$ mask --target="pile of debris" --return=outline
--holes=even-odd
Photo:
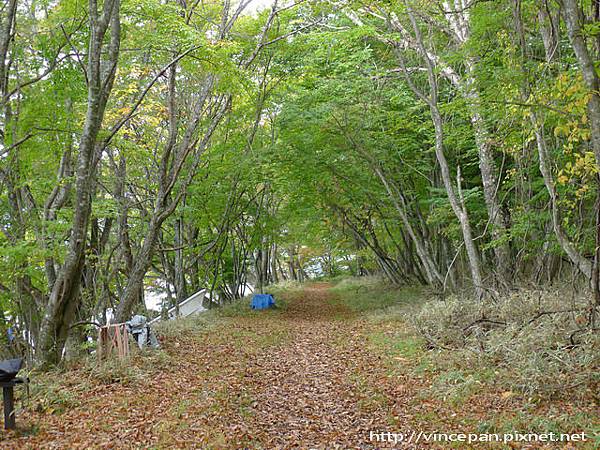
[[[132,335],[138,346],[141,349],[148,347],[156,349],[160,348],[159,342],[155,334],[147,321],[146,317],[142,315],[136,315],[130,320],[125,323],[127,331]]]

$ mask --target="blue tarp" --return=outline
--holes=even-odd
[[[265,309],[275,305],[275,302],[273,296],[269,294],[255,294],[252,299],[251,306],[252,309]]]

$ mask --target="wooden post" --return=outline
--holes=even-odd
[[[14,429],[16,426],[14,411],[14,395],[13,386],[4,386],[3,389],[4,416],[4,425],[5,429]]]
[[[104,340],[105,332],[105,327],[101,327],[98,328],[98,332],[97,346],[96,350],[97,360],[100,361],[104,356],[104,351],[103,351],[105,339]]]

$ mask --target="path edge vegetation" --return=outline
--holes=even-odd
[[[539,319],[548,319],[537,307],[561,307],[565,292],[532,290],[523,289],[497,303],[508,315],[482,317],[470,313],[472,306],[465,303],[465,298],[438,299],[428,287],[408,286],[398,289],[379,277],[337,279],[330,291],[356,314],[357,320],[369,323],[364,337],[373,353],[382,355],[381,363],[386,365],[390,376],[408,376],[416,386],[417,394],[408,407],[430,402],[439,405],[416,419],[424,429],[450,427],[483,433],[523,432],[540,433],[549,431],[568,433],[585,432],[589,439],[586,445],[591,449],[600,446],[599,407],[600,377],[600,340],[591,332],[578,343],[578,354],[567,360],[557,358],[563,354],[559,346],[570,345],[572,333],[578,331],[577,316],[565,316],[539,323]],[[557,326],[571,320],[571,325],[557,332]],[[508,317],[512,323],[499,323]],[[513,314],[516,305],[522,310]],[[578,301],[585,305],[585,298]]]

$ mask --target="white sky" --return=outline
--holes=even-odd
[[[252,0],[251,2],[246,9],[246,12],[249,14],[259,11],[271,6],[272,5],[274,0]]]

